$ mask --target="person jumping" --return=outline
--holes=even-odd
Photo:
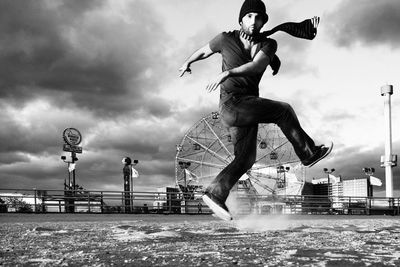
[[[271,67],[274,76],[278,73],[281,63],[276,53],[277,49],[277,41],[267,37],[279,29],[297,37],[311,39],[315,37],[319,20],[318,16],[300,23],[285,23],[268,32],[259,32],[268,20],[265,4],[260,0],[245,0],[240,10],[239,19],[240,30],[220,33],[204,46],[193,53],[183,64],[179,70],[181,78],[186,72],[191,73],[191,64],[197,61],[205,59],[216,53],[220,53],[222,57],[222,72],[209,82],[206,88],[210,93],[220,87],[219,111],[222,123],[229,129],[234,147],[234,160],[222,170],[206,189],[202,199],[218,217],[224,220],[231,220],[232,217],[225,203],[231,189],[235,185],[242,175],[248,171],[256,160],[258,123],[276,123],[293,146],[295,152],[304,166],[311,167],[330,153],[334,143],[317,146],[302,128],[293,108],[287,103],[259,97],[259,83],[268,65]]]

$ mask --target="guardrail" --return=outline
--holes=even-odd
[[[0,189],[0,213],[13,212],[28,212],[43,213],[47,212],[62,213],[77,213],[81,212],[94,213],[135,213],[210,214],[211,212],[201,199],[201,194],[195,193],[183,193],[177,190],[172,192],[142,192],[134,191],[130,192],[120,191],[91,191],[79,190],[75,191],[27,189]],[[298,195],[294,196],[290,195],[257,195],[235,194],[235,208],[231,211],[237,214],[248,214],[252,213],[261,214],[343,214],[372,215],[377,214],[400,215],[400,198],[369,197]]]
[[[9,212],[34,212],[38,213],[45,212],[56,212],[75,213],[79,212],[100,213],[192,213],[212,213],[202,201],[200,194],[176,192],[147,192],[133,191],[129,192],[123,191],[112,191],[60,190],[19,189],[18,189],[0,189],[0,213]]]

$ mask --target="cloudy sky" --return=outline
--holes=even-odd
[[[82,134],[83,154],[78,155],[77,182],[88,190],[123,190],[121,158],[128,156],[139,160],[138,170],[141,176],[135,185],[137,190],[153,190],[158,187],[174,184],[174,167],[175,147],[187,130],[203,116],[217,109],[219,92],[207,93],[205,87],[209,79],[220,72],[220,56],[216,55],[192,66],[192,74],[179,78],[177,70],[189,55],[220,32],[238,29],[238,15],[242,0],[137,0],[116,1],[46,0],[40,1],[0,0],[0,188],[27,188],[62,189],[67,172],[66,164],[61,160],[63,140],[62,133],[65,128],[76,127]],[[313,41],[295,39],[283,33],[272,35],[278,42],[278,54],[282,62],[280,73],[275,77],[267,70],[260,85],[261,96],[289,102],[297,112],[303,127],[317,142],[334,140],[335,148],[331,156],[308,171],[308,178],[323,176],[322,168],[336,168],[335,174],[347,179],[363,177],[362,167],[374,167],[377,171],[375,175],[384,179],[384,171],[380,167],[380,155],[384,153],[383,99],[380,95],[380,86],[387,84],[395,85],[392,100],[393,136],[394,153],[400,153],[400,77],[398,72],[400,59],[400,36],[397,29],[400,24],[400,2],[396,0],[334,0],[330,1],[308,0],[267,0],[266,4],[270,19],[264,30],[286,21],[301,21],[316,15],[321,17],[318,35]],[[394,168],[395,190],[400,189],[400,170]]]

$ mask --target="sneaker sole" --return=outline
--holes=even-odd
[[[214,212],[215,216],[223,220],[228,221],[232,220],[232,218],[231,214],[222,208],[208,197],[207,195],[203,195],[202,198],[206,205]]]
[[[317,163],[323,159],[327,156],[329,155],[333,148],[333,142],[331,142],[329,148],[325,154],[311,164],[307,166],[309,168],[313,166]]]

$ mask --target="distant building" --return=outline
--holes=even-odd
[[[332,197],[336,196],[353,197],[373,197],[373,188],[369,178],[365,178],[346,180],[338,179],[336,176],[333,180],[332,177],[329,182],[327,178],[315,179],[311,183],[307,183],[308,190],[306,190],[308,196],[309,195],[328,196]],[[304,196],[304,189],[303,194]]]
[[[345,180],[342,182],[343,186],[343,192],[342,196],[359,197],[372,197],[373,195],[373,188],[368,178],[362,178],[364,179],[359,179]]]
[[[310,183],[306,183],[302,195],[307,196],[306,198],[311,203],[311,207],[315,207],[319,209],[329,208],[336,209],[342,209],[345,207],[357,207],[359,202],[365,202],[365,198],[373,196],[373,188],[369,178],[354,179],[348,180],[343,180],[339,177],[335,177],[330,175],[328,184],[328,178],[315,179]]]

